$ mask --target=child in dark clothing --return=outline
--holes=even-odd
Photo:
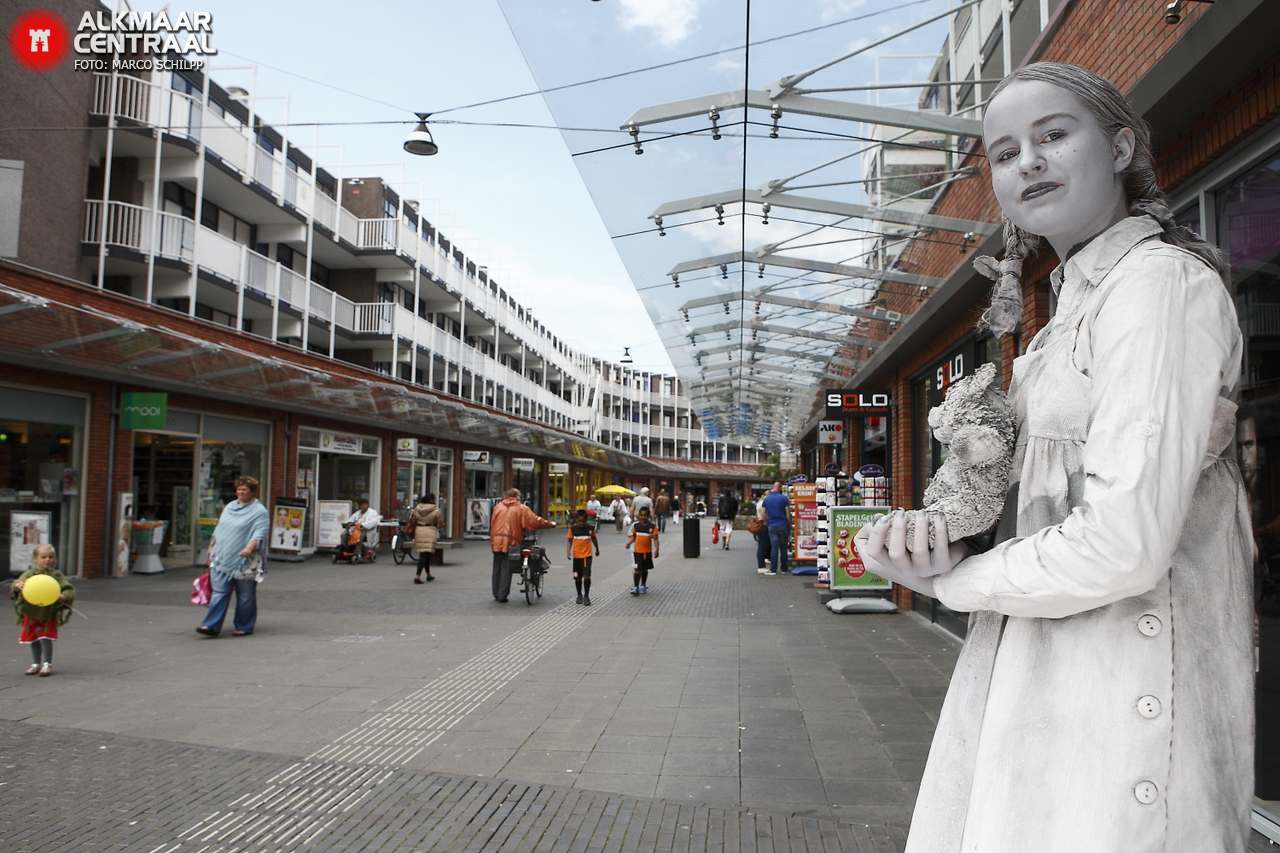
[[[33,662],[24,672],[28,675],[48,676],[52,674],[53,641],[57,639],[59,625],[64,624],[71,615],[70,605],[75,597],[75,589],[55,567],[57,560],[55,548],[48,544],[40,544],[34,551],[31,566],[10,586],[20,631],[19,643],[31,646]],[[60,586],[60,595],[53,603],[43,606],[33,605],[21,595],[21,591],[30,578],[39,574],[50,575]]]
[[[632,595],[647,594],[647,574],[654,568],[654,559],[658,556],[659,546],[659,531],[656,525],[652,523],[649,507],[643,507],[638,512],[638,519],[632,526],[631,532],[625,547],[630,548],[635,545]]]
[[[594,525],[585,509],[578,509],[575,514],[573,521],[567,532],[567,555],[572,561],[574,583],[577,593],[577,604],[591,606],[590,597],[592,554],[598,556],[600,552]]]

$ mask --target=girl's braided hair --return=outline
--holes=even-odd
[[[1121,174],[1130,215],[1149,215],[1162,226],[1164,242],[1186,249],[1202,259],[1226,281],[1229,275],[1229,263],[1221,251],[1193,230],[1176,222],[1155,172],[1149,126],[1117,88],[1108,80],[1082,67],[1065,63],[1036,62],[1013,71],[996,86],[992,99],[1012,82],[1018,80],[1040,81],[1065,89],[1080,99],[1097,121],[1109,139],[1126,126],[1134,132],[1134,150],[1130,163]],[[983,274],[995,280],[990,307],[983,314],[979,324],[999,337],[1016,330],[1022,314],[1021,268],[1023,259],[1035,255],[1041,238],[1021,229],[1003,217],[1005,252],[1000,262],[986,256],[975,258],[974,265]]]

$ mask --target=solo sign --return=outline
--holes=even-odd
[[[817,433],[817,440],[819,444],[833,444],[838,445],[843,443],[843,421],[837,420],[823,420],[818,422]]]
[[[825,393],[827,418],[833,418],[848,414],[890,414],[890,397],[889,393],[832,390]]]
[[[136,392],[127,392],[122,395],[120,413],[120,428],[128,430],[139,429],[165,429],[167,425],[167,393],[161,392],[140,393]]]

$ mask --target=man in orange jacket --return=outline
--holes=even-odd
[[[520,491],[514,488],[506,491],[503,500],[493,508],[490,525],[490,541],[493,554],[492,583],[493,598],[500,603],[507,603],[511,582],[511,573],[507,552],[522,545],[526,531],[555,527],[555,523],[536,514],[526,505],[520,502]]]

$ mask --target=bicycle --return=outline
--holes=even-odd
[[[543,547],[539,545],[536,536],[527,536],[519,551],[521,588],[525,595],[527,604],[532,606],[535,597],[540,599],[542,595],[544,575],[551,564]],[[514,549],[510,554],[515,555]]]
[[[415,538],[413,533],[408,531],[406,523],[401,523],[392,535],[390,547],[393,560],[398,565],[403,564],[406,557],[416,559],[414,544]]]

